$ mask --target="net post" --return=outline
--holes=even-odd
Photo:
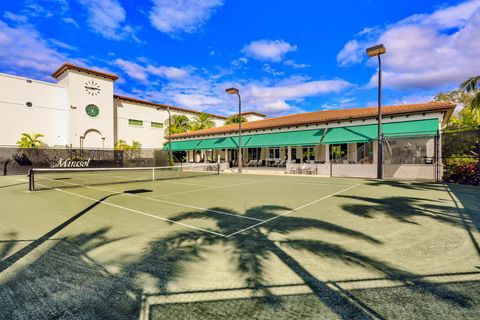
[[[33,191],[34,189],[34,171],[31,169],[30,168],[28,172],[29,182],[29,191]]]
[[[220,163],[217,163],[217,169],[216,174],[219,175],[220,173]]]
[[[155,169],[156,168],[152,167],[152,181],[155,181]]]

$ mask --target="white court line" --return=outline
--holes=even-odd
[[[267,182],[272,182],[288,184],[299,184],[312,185],[316,185],[323,186],[321,185],[336,186],[334,185],[343,186],[350,186],[350,184],[336,183],[311,183],[307,182],[295,181],[281,180],[273,179],[271,180],[260,180],[258,181]]]
[[[85,186],[65,181],[59,181],[69,185],[88,188],[101,191],[108,192],[120,195],[137,197],[138,198],[145,199],[153,201],[165,203],[188,208],[193,209],[216,213],[226,215],[233,216],[239,218],[252,220],[257,221],[264,221],[264,220],[246,216],[239,215],[221,211],[204,208],[191,205],[174,202],[150,197],[141,196],[134,194],[120,192],[115,190],[111,190],[103,188],[90,186],[87,185]]]
[[[238,186],[253,184],[261,182],[259,181],[252,181],[250,182],[249,182],[233,184],[218,186],[214,186],[206,187],[201,189],[197,189],[184,191],[170,193],[166,193],[159,195],[159,197],[164,196],[168,196],[181,194],[197,192],[202,191],[206,191],[210,190],[226,188]]]
[[[212,234],[224,237],[226,235],[205,229],[193,226],[165,218],[157,216],[137,210],[125,207],[108,202],[104,201],[100,201],[97,199],[81,195],[58,188],[54,188],[55,191],[62,192],[71,195],[90,200],[90,201],[99,202],[102,204],[110,206],[139,214],[164,221],[165,221],[186,227],[206,232]],[[41,186],[48,187],[43,185]]]
[[[258,221],[263,221],[265,220],[246,216],[234,214],[226,212],[215,210],[199,207],[191,205],[174,202],[160,199],[142,196],[135,194],[119,192],[118,191],[101,188],[98,187],[86,186],[88,188],[118,194],[120,195],[131,196],[143,199],[159,202],[170,204],[183,207],[210,212],[226,215],[233,216],[239,218],[248,219]]]
[[[271,218],[258,223],[249,227],[240,230],[226,236],[227,238],[233,236],[242,232],[259,226],[273,220],[288,214],[295,212],[304,208],[312,205],[318,202],[326,199],[351,189],[358,186],[360,184],[356,184],[354,185],[349,187],[341,190],[337,192],[331,194],[320,198],[311,202],[296,208],[284,213]]]
[[[96,187],[85,185],[85,186],[65,181],[59,181],[59,182],[74,186],[80,187],[84,187],[92,189],[101,191],[108,192],[120,195],[131,196],[149,200],[159,202],[165,203],[188,208],[193,209],[216,213],[235,217],[239,218],[252,220],[257,221],[265,221],[261,219],[240,215],[230,213],[217,210],[213,210],[186,204],[178,203],[160,199],[141,196],[135,194],[125,193],[114,190],[112,190]],[[44,185],[40,184],[39,185],[49,188]],[[54,179],[46,179],[48,180],[52,180]]]

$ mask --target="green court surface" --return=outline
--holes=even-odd
[[[166,180],[99,185],[94,185],[95,176],[91,177],[91,186],[61,188],[29,192],[27,178],[23,176],[0,177],[0,319],[349,319],[478,319],[480,314],[480,187],[409,182],[307,177],[222,174]]]

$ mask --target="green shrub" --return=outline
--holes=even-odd
[[[480,173],[478,160],[474,158],[465,158],[456,157],[454,158],[449,158],[444,161],[444,181],[449,182],[464,184],[475,185],[479,185],[479,177]]]

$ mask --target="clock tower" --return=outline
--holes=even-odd
[[[98,149],[105,148],[113,148],[114,144],[114,120],[113,85],[118,78],[116,75],[86,68],[80,67],[69,63],[65,63],[51,75],[57,79],[59,85],[64,85],[67,89],[68,104],[66,121],[70,137],[68,139],[73,147],[92,148]]]

